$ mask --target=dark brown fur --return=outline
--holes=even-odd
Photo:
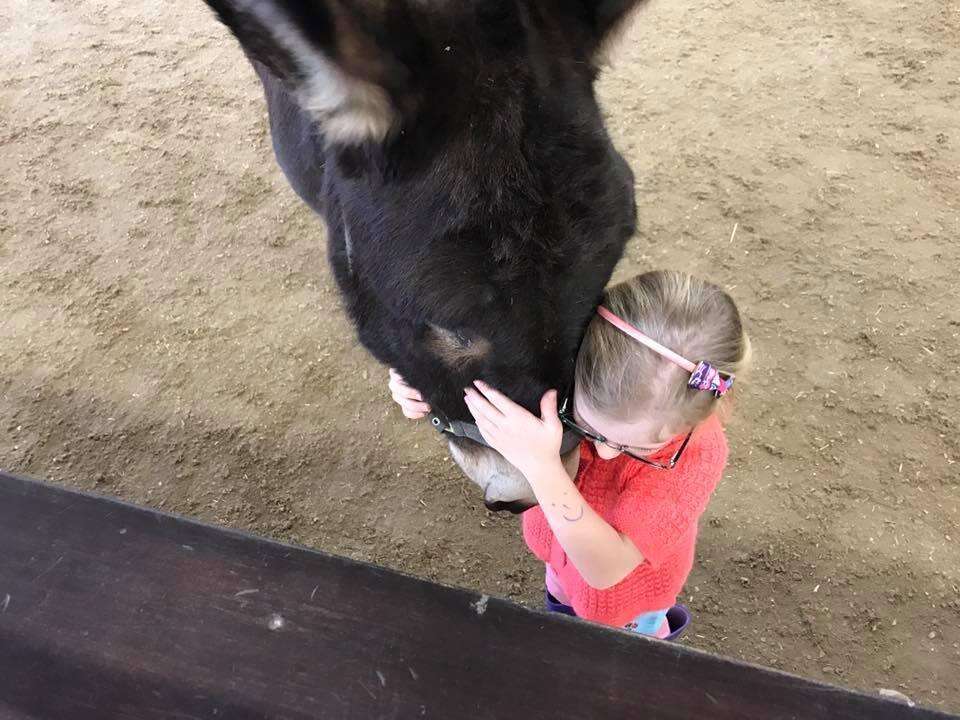
[[[396,367],[438,409],[452,419],[469,419],[462,391],[474,378],[485,379],[533,411],[545,389],[567,387],[582,332],[635,224],[633,175],[608,138],[594,92],[598,49],[637,2],[486,0],[459,2],[345,0],[207,0],[243,44],[265,87],[276,157],[295,190],[327,221],[330,261],[362,343],[383,363]]]

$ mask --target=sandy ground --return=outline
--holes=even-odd
[[[726,285],[742,305],[756,346],[756,365],[730,429],[733,461],[702,526],[699,560],[683,597],[696,614],[688,644],[864,690],[894,687],[931,706],[960,711],[960,441],[960,297],[960,6],[953,0],[883,3],[854,0],[797,2],[657,2],[625,37],[601,89],[611,131],[636,171],[641,226],[617,274],[661,266],[693,270]],[[541,570],[522,547],[515,518],[488,515],[429,427],[407,423],[386,399],[385,374],[359,347],[341,311],[322,252],[323,228],[288,189],[271,156],[259,87],[237,48],[200,2],[0,0],[0,466],[532,603],[541,592]]]

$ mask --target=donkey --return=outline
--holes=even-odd
[[[481,440],[463,401],[463,389],[479,377],[534,412],[547,388],[568,389],[581,336],[636,224],[633,174],[607,135],[594,90],[604,46],[641,0],[206,0],[240,43],[263,84],[276,160],[297,194],[326,221],[329,263],[361,342],[380,362],[395,367],[435,410],[432,423],[447,434],[453,459],[483,491],[487,508],[519,512],[537,502],[521,474]]]

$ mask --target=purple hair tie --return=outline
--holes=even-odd
[[[706,361],[702,361],[697,364],[688,381],[688,387],[702,391],[709,391],[713,393],[715,397],[719,398],[725,395],[733,386],[734,376],[730,376],[724,377],[724,373],[715,368]]]

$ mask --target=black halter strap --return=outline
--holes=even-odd
[[[483,437],[477,425],[471,422],[451,420],[441,413],[433,412],[429,417],[431,423],[439,432],[466,438],[485,446],[490,447]],[[579,434],[574,431],[565,428],[561,445],[561,454],[565,454],[578,446],[582,439]]]

